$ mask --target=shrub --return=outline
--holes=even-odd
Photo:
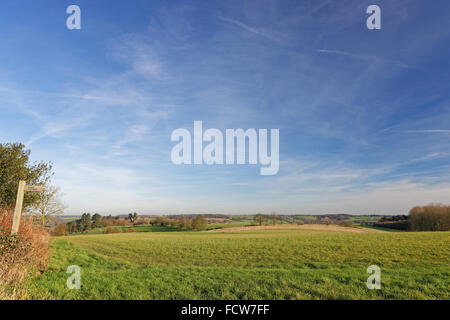
[[[112,227],[110,226],[108,226],[105,230],[104,234],[105,233],[106,234],[121,233],[122,231],[121,229]]]
[[[67,228],[67,224],[63,223],[61,223],[51,229],[50,232],[51,236],[64,236],[68,234]]]
[[[400,230],[405,230],[405,231],[410,229],[410,222],[406,220],[402,221],[387,221],[374,223],[373,226],[378,227],[393,229]]]
[[[46,269],[48,260],[48,242],[49,234],[41,227],[33,226],[32,217],[23,217],[20,226],[18,235],[10,235],[13,216],[13,209],[0,209],[0,299],[15,299],[26,298],[26,290],[23,282],[33,271]]]
[[[102,227],[115,226],[125,226],[130,225],[130,222],[128,220],[122,219],[113,219],[103,218],[100,223],[101,228]]]
[[[10,235],[2,234],[0,237],[0,299],[15,299],[25,296],[24,288],[21,283],[28,273],[28,266],[30,263],[30,255],[32,251],[32,245],[30,241],[16,235]]]
[[[145,225],[149,224],[149,220],[146,218],[139,218],[135,221],[135,225]]]
[[[351,227],[353,226],[352,222],[348,221],[343,221],[341,222],[337,225],[344,227]]]

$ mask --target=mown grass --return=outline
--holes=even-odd
[[[57,238],[53,241],[50,269],[32,283],[30,291],[34,298],[62,299],[449,299],[450,272],[449,232],[355,234],[329,231],[285,230],[268,230],[235,233],[172,232],[162,233],[134,233],[103,235],[76,236]],[[71,265],[79,265],[82,271],[82,290],[67,290],[66,285],[66,268]],[[382,290],[367,290],[367,267],[374,264],[380,266],[382,271]]]

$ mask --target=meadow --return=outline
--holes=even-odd
[[[99,235],[81,235],[53,238],[51,246],[52,255],[50,260],[49,269],[31,282],[30,293],[34,299],[449,299],[450,263],[450,232],[404,232],[352,233],[333,231],[292,230],[252,231],[218,233],[210,232],[141,232]],[[81,290],[70,290],[66,288],[67,268],[70,264],[81,267],[82,285]],[[366,288],[367,267],[375,264],[381,268],[382,290],[370,290]]]

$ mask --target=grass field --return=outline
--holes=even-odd
[[[267,230],[231,233],[181,232],[142,232],[105,235],[86,235],[55,238],[52,243],[52,255],[49,269],[33,281],[30,290],[34,298],[43,299],[449,299],[450,271],[450,232],[390,232],[359,234],[331,231],[289,230]],[[70,290],[66,289],[67,269],[69,265],[78,265],[82,271],[82,290]],[[367,267],[374,264],[381,268],[382,290],[367,290]]]

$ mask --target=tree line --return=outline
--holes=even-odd
[[[414,231],[450,231],[450,207],[448,204],[447,206],[440,204],[430,204],[430,205],[419,207],[421,206],[416,206],[410,210],[409,217],[410,229]]]
[[[69,222],[60,224],[53,229],[52,232],[53,235],[63,235],[69,233],[73,233],[86,232],[93,229],[108,227],[119,226],[123,226],[136,225],[138,218],[138,214],[134,212],[129,214],[127,218],[121,218],[118,216],[113,217],[111,215],[103,217],[100,213],[96,213],[92,215],[89,213],[83,213],[80,219],[73,220]]]
[[[203,215],[196,215],[191,218],[184,216],[180,216],[179,218],[157,217],[149,223],[153,225],[173,228],[185,230],[201,230],[207,225],[207,221]]]
[[[164,217],[157,217],[151,220],[147,218],[140,218],[138,214],[136,212],[128,214],[124,219],[118,216],[114,217],[110,215],[104,217],[98,213],[92,215],[89,213],[83,213],[80,219],[73,220],[69,222],[59,224],[51,230],[52,235],[57,236],[61,236],[74,233],[84,233],[90,230],[100,228],[106,228],[105,233],[111,233],[120,232],[120,230],[113,227],[143,225],[149,225],[173,228],[183,230],[202,230],[207,224],[207,222],[203,215],[197,215],[190,218],[181,216],[175,219]],[[136,231],[132,229],[126,229],[127,232]]]
[[[450,231],[450,205],[434,204],[424,206],[417,206],[411,209],[408,215],[399,215],[388,217],[382,217],[378,222],[374,223],[374,226],[408,231]]]
[[[270,214],[266,214],[258,213],[253,217],[254,224],[259,225],[267,224],[271,223],[272,224],[283,223],[285,219],[285,217],[283,216],[276,215],[275,211]]]

